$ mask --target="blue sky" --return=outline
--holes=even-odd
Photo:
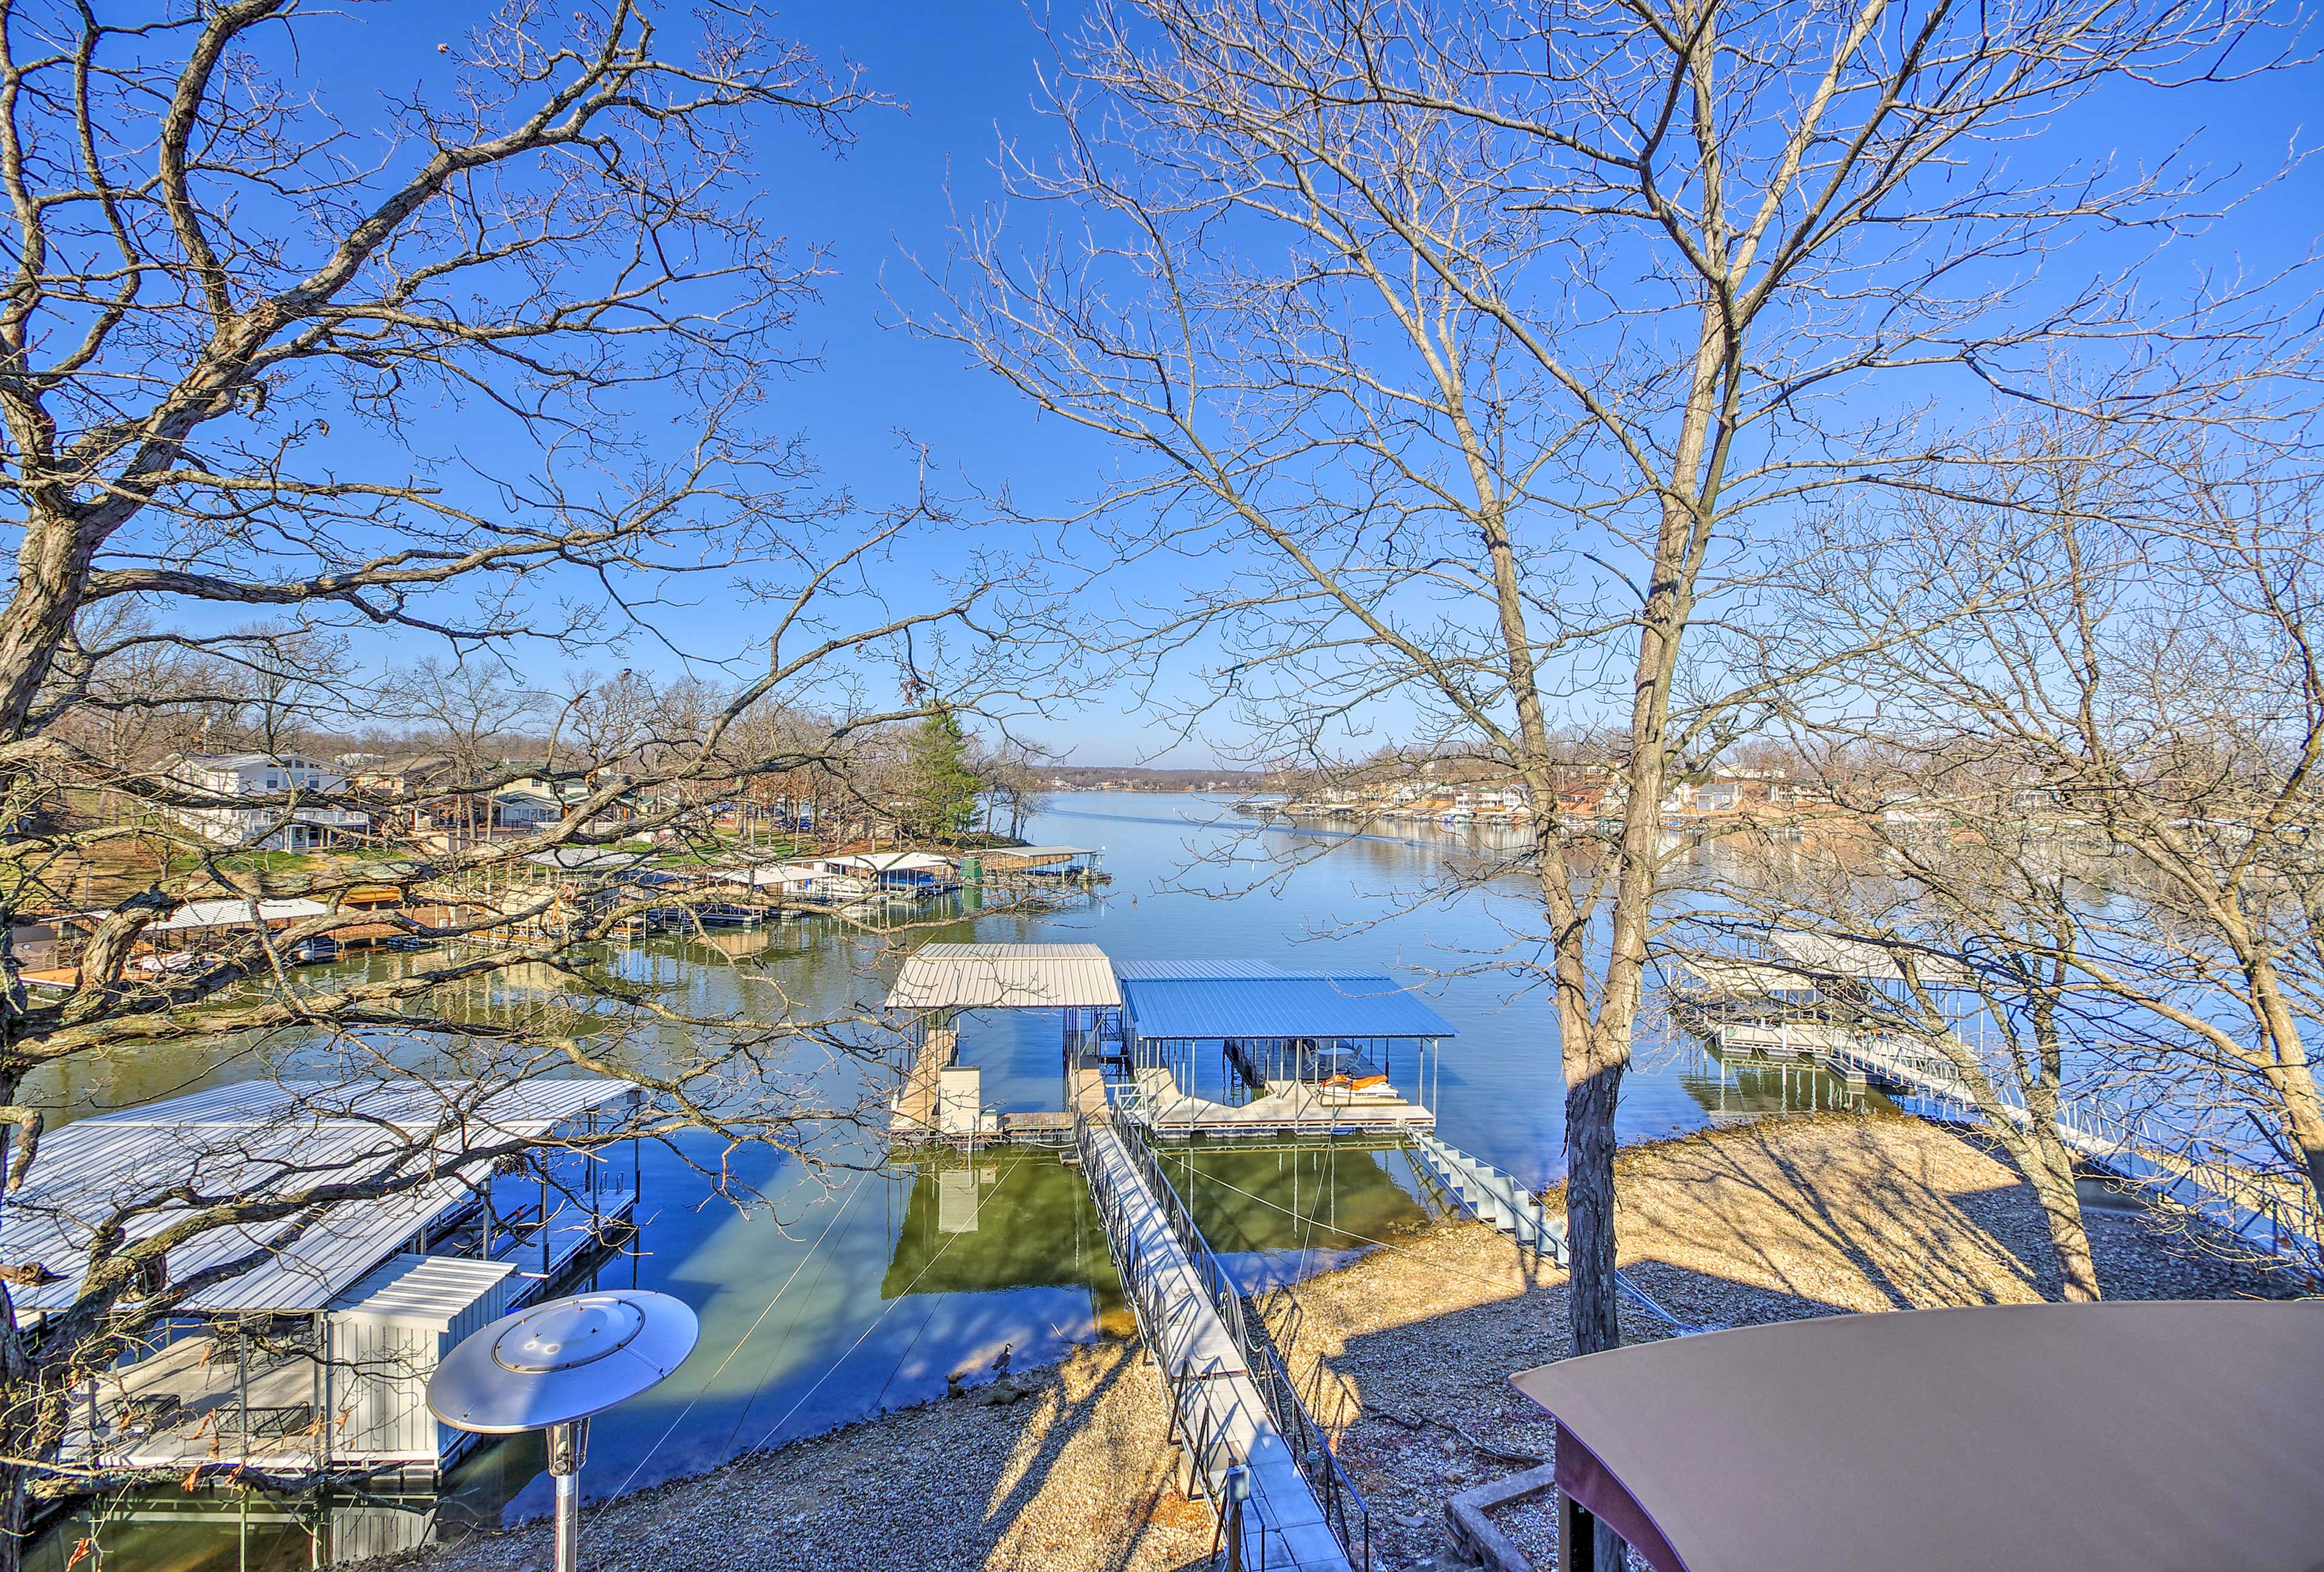
[[[1010,490],[1034,508],[1061,507],[1098,489],[1110,456],[1091,440],[1054,422],[1041,423],[1007,390],[961,364],[956,351],[892,328],[881,278],[909,290],[906,252],[936,260],[945,249],[948,201],[972,212],[998,195],[991,162],[999,138],[1016,137],[1038,150],[1051,133],[1031,107],[1046,45],[1025,11],[1013,4],[801,5],[777,14],[777,24],[834,60],[844,56],[863,65],[868,86],[902,104],[860,116],[857,145],[831,154],[788,128],[770,128],[759,147],[766,206],[798,241],[827,244],[836,273],[802,319],[800,341],[822,360],[777,392],[769,421],[806,434],[825,475],[873,505],[907,494],[912,470],[898,433],[925,443],[954,477]],[[2153,159],[2186,135],[2198,137],[2199,157],[2217,167],[2269,168],[2302,137],[2302,122],[2323,99],[2324,75],[2312,67],[2255,83],[2169,95],[2123,88],[2049,132],[2085,153],[2113,148],[2126,159]],[[325,90],[386,86],[435,70],[435,41],[457,35],[475,13],[469,5],[395,0],[322,23],[308,37],[307,70]],[[2315,244],[2324,190],[2318,170],[2303,169],[2178,256],[2165,275],[2242,259],[2280,264]],[[1094,694],[1083,713],[1031,729],[1081,763],[1127,763],[1153,750],[1126,693]],[[739,645],[750,632],[746,613],[706,601],[695,619],[709,641]],[[1180,748],[1167,763],[1207,763],[1201,748]],[[921,559],[908,557],[894,570],[908,575]]]

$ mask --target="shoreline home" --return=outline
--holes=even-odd
[[[370,825],[368,815],[323,804],[308,806],[297,800],[345,793],[346,778],[334,767],[301,754],[220,753],[173,755],[163,762],[162,774],[177,785],[216,798],[266,799],[246,807],[226,804],[164,806],[163,814],[219,845],[266,850],[318,850],[364,834]]]

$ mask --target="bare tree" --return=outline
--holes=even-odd
[[[390,674],[383,713],[417,729],[419,740],[440,747],[459,768],[473,774],[503,760],[512,741],[536,730],[547,713],[546,694],[527,685],[523,671],[500,661],[447,662],[431,656],[423,659],[408,672]]]
[[[1047,238],[1015,246],[998,222],[966,227],[924,330],[953,340],[1038,406],[1119,443],[1131,471],[1088,515],[1143,580],[1185,578],[1185,596],[1149,596],[1137,648],[1160,657],[1221,647],[1207,694],[1279,761],[1330,761],[1387,725],[1485,759],[1527,788],[1542,833],[1527,858],[1545,920],[1501,961],[1554,993],[1563,1060],[1572,1344],[1584,1353],[1615,1344],[1614,1117],[1646,977],[1669,787],[1753,725],[1758,694],[1683,657],[1690,625],[1748,614],[1757,562],[1803,510],[1949,456],[1909,399],[1946,382],[2006,381],[2067,339],[2126,323],[2125,276],[2039,282],[2043,259],[2098,224],[2169,233],[2201,198],[2200,176],[2037,165],[2043,126],[2102,86],[2223,75],[2261,25],[2255,8],[2080,5],[1752,7],[1711,0],[1476,6],[1253,5],[1248,0],[1098,0],[1066,38],[1054,107],[1067,146],[1055,167],[1009,164],[1016,208],[1057,211]],[[1571,782],[1578,733],[1612,768],[1615,834],[1554,830],[1547,809]]]
[[[1785,714],[1798,734],[1890,758],[1886,784],[1919,817],[2018,869],[2016,901],[2038,891],[2044,939],[2027,945],[2083,1015],[2112,1011],[2111,1052],[2082,1065],[2085,1079],[2114,1077],[2116,1096],[2172,1114],[2192,1135],[2218,1135],[2218,1114],[2238,1105],[2286,1178],[2315,1196],[2324,1177],[2324,1126],[2308,1034],[2315,1025],[2312,836],[2318,761],[2324,756],[2324,687],[2314,655],[2318,555],[2312,469],[2296,439],[2305,423],[2254,384],[2234,400],[2158,410],[2139,398],[2102,400],[2095,415],[2044,415],[2008,445],[1984,502],[1936,498],[1852,526],[1855,542],[1791,618],[1800,637],[1859,646],[1843,680],[1789,692]],[[1859,634],[1870,617],[1891,628],[1901,586],[1904,597],[1978,606],[1969,618],[1930,606],[1918,631],[1863,651]],[[1899,854],[1932,903],[1951,898],[1943,856]],[[2284,344],[2277,366],[2300,365],[2301,347]],[[1987,781],[1982,808],[1962,781]]]
[[[2066,1300],[2095,1300],[2101,1295],[2077,1188],[2077,1157],[2067,1133],[2097,1124],[2077,1110],[2111,1085],[2138,1013],[2093,985],[2078,965],[2086,914],[2102,898],[2083,861],[2028,812],[2025,789],[2015,776],[1939,753],[1832,749],[1804,772],[1821,801],[1806,851],[1792,839],[1763,841],[1748,833],[1724,840],[1716,889],[1665,940],[1683,966],[1816,992],[1806,1010],[1769,998],[1768,989],[1745,986],[1741,1007],[1801,1016],[1807,1032],[1837,1032],[1860,1040],[1872,1054],[1936,1105],[1963,1105],[2024,1176],[2043,1216]],[[1717,935],[1710,957],[1734,957],[1739,948],[1757,957],[1739,967],[1705,957],[1706,948],[1681,937],[1692,930]]]
[[[243,744],[276,758],[303,748],[316,727],[340,721],[360,705],[346,690],[356,672],[346,635],[332,628],[297,625],[272,618],[238,630],[226,638],[204,641],[212,654],[235,735],[211,738],[217,745]]]
[[[626,800],[649,832],[679,822],[696,779],[842,766],[851,736],[929,713],[932,693],[973,704],[1011,660],[974,609],[1022,573],[979,561],[953,578],[864,588],[903,537],[941,519],[925,498],[875,514],[818,489],[796,444],[761,430],[770,372],[797,360],[784,334],[820,263],[788,251],[761,199],[752,146],[783,123],[835,142],[868,98],[743,9],[711,5],[668,31],[633,0],[558,11],[514,2],[439,48],[440,69],[399,97],[323,98],[294,84],[302,41],[347,21],[289,0],[231,0],[117,25],[71,4],[0,8],[0,188],[12,238],[0,310],[0,472],[15,569],[0,595],[0,791],[13,830],[0,863],[0,934],[21,915],[60,915],[60,892],[131,833],[161,843],[153,876],[120,882],[56,989],[30,991],[10,956],[0,1008],[0,1099],[12,1188],[38,1178],[42,1105],[65,1066],[218,1033],[400,1082],[437,1105],[362,1172],[251,1171],[223,1148],[210,1184],[91,1197],[60,1261],[11,1261],[0,1277],[0,1570],[18,1564],[29,1493],[104,1483],[60,1456],[72,1392],[254,1255],[219,1239],[292,1240],[329,1205],[403,1194],[447,1161],[492,1165],[511,1143],[473,1134],[477,1105],[523,1075],[572,1067],[634,1082],[647,1111],[592,1141],[702,1128],[789,1143],[850,1109],[787,1073],[803,1051],[863,1052],[874,1022],[723,1015],[605,971],[590,949],[650,906],[731,894],[707,881],[646,894],[612,876],[551,877],[529,857],[604,844],[597,820]],[[286,873],[254,856],[304,815],[406,808],[435,789],[367,801],[302,763],[288,784],[199,785],[118,724],[254,702],[231,674],[262,669],[278,678],[257,700],[269,746],[336,717],[278,634],[216,632],[237,616],[272,618],[320,642],[362,632],[447,652],[437,675],[632,647],[716,673],[717,700],[686,711],[687,735],[636,735],[626,721],[549,738],[585,791],[572,815],[523,837],[438,854],[417,840],[394,865],[328,855]],[[292,977],[294,946],[378,925],[447,945],[385,976]],[[675,588],[691,577],[748,611],[748,643],[722,651]],[[51,792],[106,796],[151,818],[136,830],[24,813]],[[155,925],[201,893],[252,908],[174,954]],[[828,715],[827,726],[746,736],[740,720],[772,702]],[[259,901],[308,896],[325,911],[286,926],[257,920]],[[512,976],[547,980],[529,1004],[474,1003]],[[479,744],[501,717],[439,707],[436,720]],[[482,760],[472,789],[489,794],[535,766]],[[341,909],[342,897],[389,878],[401,898],[387,908]],[[70,1288],[20,1314],[18,1290],[58,1278]]]
[[[1028,818],[1042,812],[1048,803],[1048,793],[1044,790],[1046,767],[1051,756],[1037,744],[1006,735],[987,749],[975,768],[986,786],[987,829],[1019,840]]]

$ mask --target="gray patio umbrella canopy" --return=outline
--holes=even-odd
[[[1662,1572],[1944,1572],[1977,1567],[2122,1572],[2316,1572],[2324,1567],[2324,1302],[2168,1301],[2006,1306],[1832,1317],[1632,1346],[1522,1373],[1512,1382],[1558,1419],[1556,1475],[1561,1491],[1610,1523]]]

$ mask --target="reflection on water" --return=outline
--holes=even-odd
[[[1050,1154],[1012,1151],[890,1168],[880,1146],[843,1127],[816,1144],[816,1167],[761,1149],[728,1153],[708,1136],[645,1156],[639,1257],[611,1271],[687,1300],[702,1320],[699,1349],[675,1378],[595,1420],[584,1488],[593,1499],[708,1468],[742,1452],[942,1395],[946,1373],[987,1365],[1006,1345],[1021,1368],[1130,1323],[1082,1176]],[[1095,942],[1127,960],[1238,956],[1298,969],[1384,970],[1413,979],[1461,1034],[1447,1044],[1438,1104],[1444,1136],[1537,1186],[1560,1171],[1563,1088],[1554,1014],[1499,976],[1428,976],[1466,965],[1538,927],[1538,908],[1517,885],[1450,906],[1401,910],[1447,856],[1480,841],[1428,828],[1398,838],[1284,828],[1256,835],[1204,822],[1227,806],[1169,795],[1061,794],[1029,838],[1100,846],[1114,882],[1106,894],[1042,912],[982,910],[954,896],[911,941]],[[538,1439],[521,1437],[479,1448],[447,1480],[445,1496],[285,1501],[165,1490],[123,1498],[60,1526],[42,1545],[44,1572],[60,1572],[92,1527],[98,1566],[175,1572],[312,1564],[431,1532],[540,1514],[550,1500]],[[1418,1225],[1442,1203],[1398,1151],[1344,1143],[1300,1149],[1209,1144],[1169,1160],[1209,1239],[1246,1282],[1303,1271]],[[898,955],[888,936],[816,919],[607,946],[598,957],[619,976],[663,986],[688,1011],[778,1022],[855,1011],[878,1001]],[[170,1096],[281,1066],[328,1074],[337,1050],[309,1038],[281,1034],[157,1043],[115,1060],[62,1066],[34,1090],[58,1118]],[[963,1029],[964,1058],[982,1067],[987,1101],[1009,1112],[1062,1107],[1058,1018],[1030,1011],[973,1018]],[[1695,1128],[1767,1092],[1676,1062],[1643,1065],[1624,1086],[1623,1133],[1629,1140]],[[775,1068],[843,1105],[880,1087],[859,1060],[808,1042]],[[470,1009],[555,1008],[564,989],[549,967],[480,986]],[[298,974],[318,985],[438,964],[437,955],[374,952]],[[647,1067],[688,1049],[678,1025],[652,1024],[623,1046]],[[715,1197],[689,1161],[730,1168],[764,1199],[747,1211]],[[1329,855],[1286,873],[1267,858],[1329,844]],[[417,1040],[392,1047],[401,1061],[422,1066],[443,1046]]]
[[[1092,1197],[1079,1172],[1053,1153],[1002,1149],[973,1155],[942,1154],[908,1168],[909,1184],[880,1291],[885,1299],[912,1294],[991,1293],[1023,1289],[1068,1289],[1088,1296],[1087,1321],[1100,1330],[1120,1334],[1134,1328]]]
[[[1185,1200],[1204,1238],[1245,1286],[1295,1279],[1379,1244],[1392,1244],[1430,1220],[1439,1210],[1433,1188],[1416,1169],[1401,1146],[1351,1141],[1261,1145],[1205,1142],[1156,1150],[1163,1172]]]
[[[1775,1115],[1877,1109],[1897,1112],[1891,1099],[1858,1077],[1842,1077],[1812,1059],[1775,1059],[1731,1051],[1724,1055],[1705,1045],[1691,1050],[1691,1063],[1680,1072],[1678,1082],[1702,1107],[1710,1122],[1716,1125]]]

